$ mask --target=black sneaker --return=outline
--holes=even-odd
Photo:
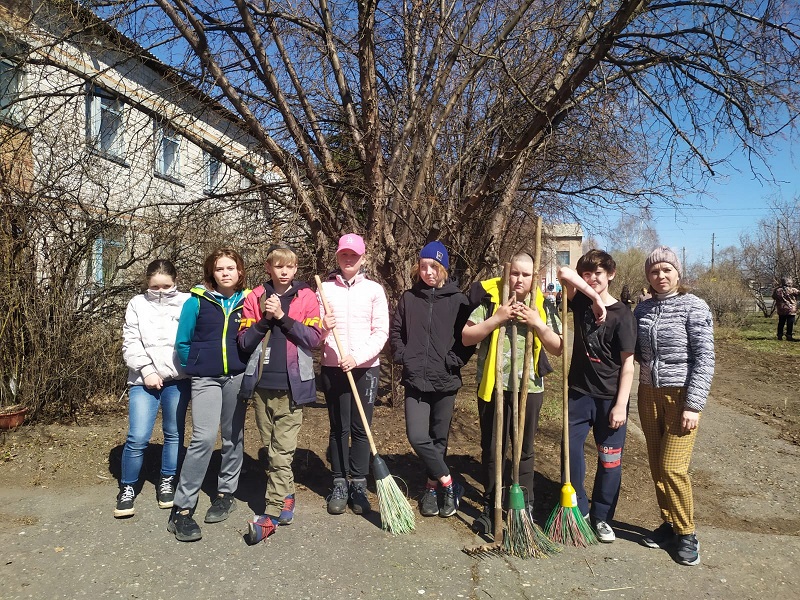
[[[426,487],[419,504],[420,513],[422,516],[429,517],[439,515],[438,497],[436,489]]]
[[[114,518],[123,518],[133,516],[135,511],[134,506],[135,492],[133,486],[129,485],[123,485],[117,497],[117,503],[114,512]]]
[[[170,517],[168,521],[167,530],[171,533],[173,533],[178,541],[187,542],[200,540],[202,536],[201,530],[188,509],[181,509],[177,507],[173,507]]]
[[[157,499],[159,507],[163,509],[171,508],[173,505],[175,490],[174,476],[164,476],[162,475],[159,482],[157,490]]]
[[[355,479],[350,482],[348,504],[353,512],[353,513],[360,515],[369,513],[372,510],[367,497],[367,484],[366,479]]]
[[[217,523],[226,520],[236,508],[236,503],[232,494],[228,493],[218,494],[206,514],[204,520],[205,523]]]
[[[687,566],[694,566],[700,564],[699,548],[699,544],[695,533],[676,536],[676,545],[675,560],[680,564]]]
[[[344,513],[347,507],[348,493],[348,485],[346,479],[342,478],[335,478],[334,483],[333,490],[328,500],[327,507],[328,514],[339,515]]]
[[[675,539],[675,534],[671,524],[666,522],[665,522],[649,534],[645,536],[640,540],[641,544],[647,547],[655,549],[666,549],[674,543]]]
[[[446,518],[452,516],[457,512],[463,492],[463,488],[458,482],[454,482],[450,485],[443,488],[443,500],[442,505],[439,511],[439,516]]]
[[[480,535],[492,537],[494,533],[494,522],[493,518],[494,514],[492,506],[487,504],[483,508],[481,513],[473,522],[471,527],[472,531]]]

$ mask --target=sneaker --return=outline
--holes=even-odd
[[[226,520],[235,509],[236,507],[236,502],[232,494],[228,493],[224,493],[217,496],[212,503],[205,516],[204,521],[206,523],[217,523]]]
[[[695,533],[676,536],[676,547],[675,559],[677,563],[687,566],[694,566],[700,564],[699,548],[699,544]]]
[[[438,498],[436,489],[426,487],[419,504],[420,514],[423,516],[428,517],[435,516],[439,514]]]
[[[339,515],[344,513],[347,506],[348,490],[347,481],[343,478],[335,478],[333,490],[328,500],[327,507],[328,514]]]
[[[274,534],[277,528],[277,523],[275,519],[267,515],[254,516],[254,520],[248,522],[248,531],[245,536],[246,542],[250,545],[255,545]]]
[[[482,510],[481,514],[474,520],[471,527],[472,531],[480,535],[492,537],[494,533],[493,506],[485,505]]]
[[[168,521],[167,530],[171,533],[173,533],[178,541],[187,542],[200,540],[202,536],[201,530],[188,509],[181,509],[177,507],[173,507]]]
[[[175,490],[174,480],[174,476],[163,476],[162,474],[157,490],[157,499],[159,508],[165,509],[173,506]]]
[[[675,534],[671,524],[666,522],[664,522],[656,529],[649,534],[643,537],[640,541],[641,544],[647,547],[655,549],[666,549],[675,541]]]
[[[443,501],[441,509],[439,511],[439,516],[446,518],[452,516],[457,512],[463,492],[463,488],[458,482],[453,482],[452,484],[443,488]]]
[[[295,495],[290,493],[284,500],[282,509],[278,521],[278,525],[290,525],[293,521],[295,502]]]
[[[350,482],[348,504],[353,512],[354,513],[360,515],[367,514],[372,510],[368,500],[367,493],[367,484],[366,479],[355,479]]]
[[[599,541],[603,543],[611,543],[615,541],[615,534],[613,530],[609,524],[605,521],[596,521],[593,527]]]
[[[121,518],[133,516],[135,511],[134,506],[135,492],[133,486],[129,485],[123,485],[117,497],[117,503],[114,512],[114,518]]]

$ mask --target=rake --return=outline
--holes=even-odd
[[[559,552],[560,548],[550,540],[544,532],[533,520],[526,506],[524,493],[519,484],[519,466],[521,459],[528,394],[528,382],[533,355],[534,333],[532,329],[527,329],[521,383],[517,376],[517,325],[512,321],[511,326],[510,380],[513,410],[512,483],[509,493],[509,509],[506,516],[506,535],[504,535],[504,549],[507,553],[520,558],[543,558]],[[528,299],[528,306],[536,310],[536,295],[538,291],[538,277],[541,255],[541,217],[537,217],[533,273],[534,284]]]
[[[503,388],[502,384],[504,355],[502,342],[505,335],[505,325],[501,325],[499,329],[495,368],[495,390],[494,439],[495,469],[494,534],[494,539],[492,543],[480,545],[472,548],[463,548],[463,552],[474,557],[483,558],[504,553],[504,545],[503,538],[505,534],[503,526],[502,507],[502,476],[503,454],[502,450],[503,426]],[[501,301],[508,297],[509,291],[510,263],[505,263],[501,283]]]

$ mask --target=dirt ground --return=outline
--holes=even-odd
[[[718,363],[708,410],[704,414],[693,465],[697,520],[701,527],[719,532],[718,549],[725,542],[737,553],[739,534],[766,536],[760,543],[782,548],[787,538],[800,536],[800,460],[800,408],[796,386],[800,366],[795,356],[749,351],[729,339],[717,341]],[[127,423],[123,412],[83,415],[78,424],[26,426],[2,435],[0,446],[0,497],[21,499],[35,493],[59,496],[89,494],[91,504],[108,519],[112,509]],[[479,486],[478,431],[473,379],[468,375],[457,403],[449,447],[451,469],[467,486],[460,518],[444,522],[462,539],[470,535],[468,526],[478,513]],[[623,486],[616,519],[619,533],[628,532],[630,539],[659,522],[647,463],[643,436],[637,426],[636,401],[632,399],[631,420],[624,462]],[[306,408],[294,468],[302,501],[322,507],[331,485],[326,458],[328,424],[325,406],[321,403]],[[417,498],[425,477],[406,440],[402,407],[383,404],[375,408],[373,427],[381,456],[386,460],[391,472],[403,481],[411,498]],[[536,477],[536,504],[540,523],[557,501],[560,484],[557,374],[552,375],[548,395],[552,416],[542,422],[537,440]],[[266,481],[259,460],[259,441],[251,410],[246,425],[245,463],[237,496],[246,499],[252,509],[258,511]],[[35,511],[22,512],[4,509],[0,502],[0,541],[22,528],[42,526]],[[145,465],[145,495],[151,495],[158,472],[161,437],[157,426]],[[213,493],[219,456],[216,452],[203,491]],[[749,598],[756,594],[715,592],[703,597]],[[763,565],[749,563],[753,577],[764,579]],[[623,597],[652,597],[656,595],[633,593]],[[594,451],[587,445],[587,459]],[[14,567],[9,559],[6,570]]]

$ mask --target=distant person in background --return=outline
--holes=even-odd
[[[637,298],[636,303],[637,305],[651,298],[652,296],[648,289],[644,286],[641,290],[641,292]]]
[[[631,294],[628,285],[624,285],[621,291],[620,300],[628,309],[633,303],[631,299]]]
[[[544,299],[545,303],[550,304],[550,308],[554,313],[557,309],[557,306],[555,286],[553,283],[547,284],[547,288],[544,294]]]
[[[775,288],[772,294],[779,317],[777,331],[777,339],[782,341],[784,333],[784,325],[786,330],[786,340],[794,343],[793,330],[797,308],[797,302],[800,292],[797,288],[793,287],[793,279],[790,277],[785,277],[781,279],[781,286]]]

